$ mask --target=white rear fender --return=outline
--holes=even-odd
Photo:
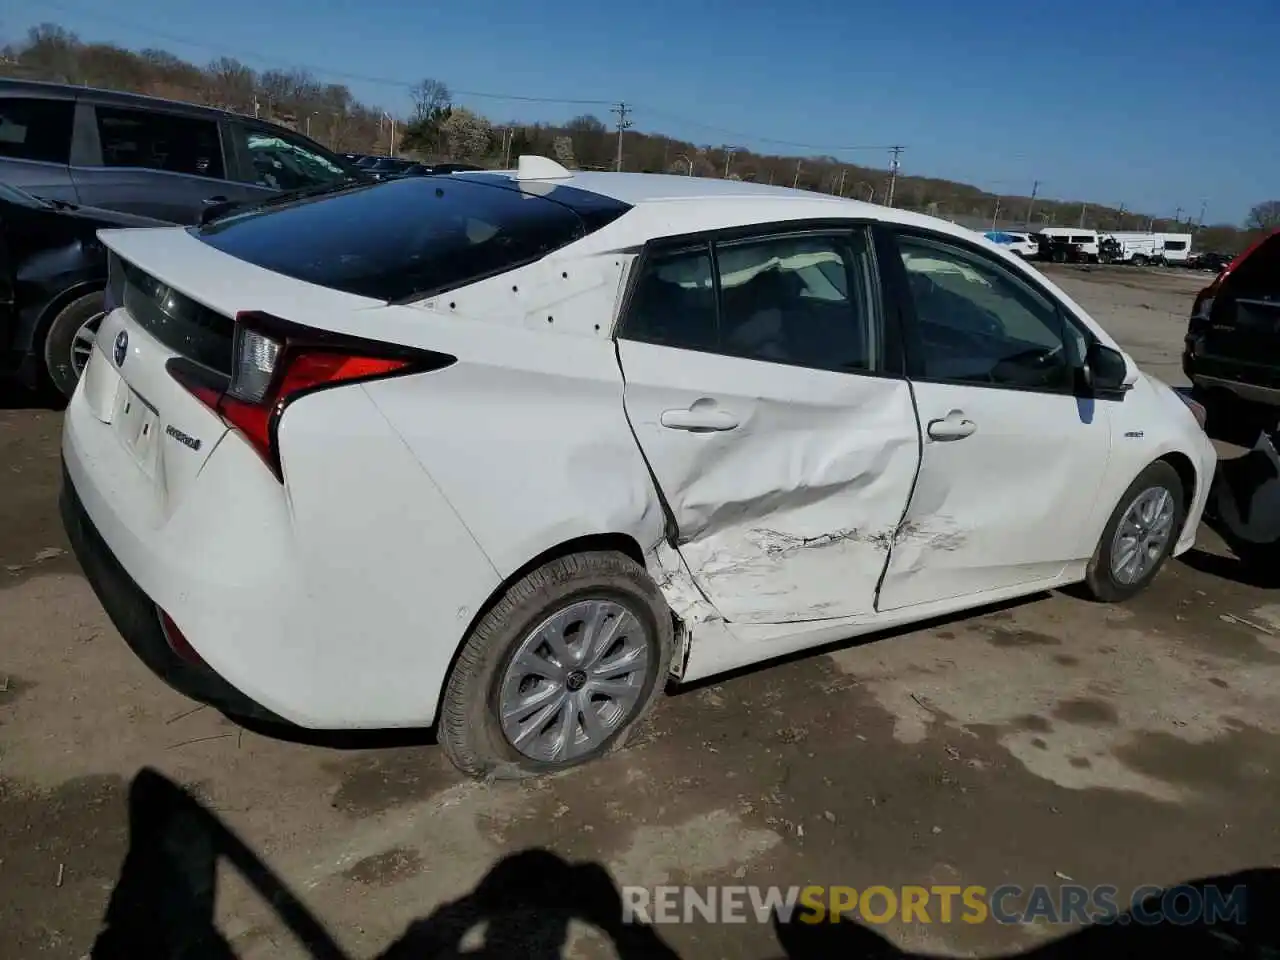
[[[366,727],[419,725],[433,721],[438,695],[455,653],[473,617],[501,580],[452,508],[360,385],[323,390],[292,402],[280,420],[278,437],[303,596],[280,643],[293,649],[279,651],[280,665],[293,664],[294,677],[276,677],[276,689],[293,688],[347,726]],[[274,653],[264,651],[254,668],[271,670]],[[396,670],[367,670],[370,662],[396,665]]]
[[[644,551],[663,537],[664,519],[659,499],[624,415],[621,378],[611,341],[572,337],[548,339],[527,334],[522,356],[513,356],[511,334],[498,337],[472,337],[470,346],[457,349],[458,363],[433,373],[374,382],[364,387],[504,578],[548,550],[581,536],[626,534]]]

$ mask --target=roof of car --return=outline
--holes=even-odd
[[[517,180],[520,190],[554,197],[555,188],[567,187],[611,198],[633,206],[632,212],[574,245],[576,255],[642,245],[651,239],[745,226],[801,220],[869,220],[919,227],[970,239],[981,236],[947,221],[908,211],[795,188],[744,181],[674,175],[587,171],[574,171],[571,175],[551,180]],[[497,176],[515,180],[516,170],[452,174],[458,178]]]
[[[57,82],[0,78],[0,96],[32,96],[63,99],[90,99],[102,105],[130,106],[146,109],[161,110],[213,117],[232,117],[251,120],[255,123],[297,134],[281,124],[260,118],[253,118],[215,107],[134,93]]]

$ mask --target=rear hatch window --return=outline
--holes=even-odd
[[[1267,299],[1280,299],[1280,233],[1276,233],[1265,239],[1237,264],[1225,281],[1225,289],[1237,297]]]
[[[384,301],[403,301],[429,296],[534,262],[616,219],[631,208],[626,204],[582,190],[540,182],[522,185],[504,177],[483,174],[474,176],[418,178],[355,187],[319,196],[253,209],[192,229],[194,236],[219,251],[271,271],[321,286]]]
[[[230,374],[234,323],[232,319],[207,308],[133,264],[126,261],[113,252],[109,257],[107,301],[109,309],[122,305],[137,324],[171,350],[223,374]]]

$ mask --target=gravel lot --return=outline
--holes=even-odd
[[[241,958],[330,956],[313,930],[310,953],[287,931],[302,928],[286,886],[350,956],[453,956],[459,933],[485,915],[482,901],[459,902],[506,854],[542,848],[576,863],[601,863],[619,884],[1046,884],[1164,884],[1280,863],[1280,820],[1274,813],[1280,757],[1280,599],[1254,586],[1206,531],[1196,552],[1169,566],[1146,594],[1124,607],[1103,607],[1058,594],[829,650],[667,697],[635,745],[605,762],[554,780],[492,786],[461,781],[429,740],[290,743],[243,729],[165,689],[126,650],[67,554],[55,507],[59,413],[28,409],[0,411],[0,743],[0,957],[80,957],[88,952],[130,845],[130,784],[147,767],[185,786],[208,816],[185,823],[182,869],[163,873],[138,841],[130,864],[150,880],[118,900],[154,918],[177,888],[202,884],[202,823],[228,826],[270,870],[259,872],[226,836],[214,842],[242,868],[219,867],[217,897],[183,917],[188,934],[210,915]],[[1053,276],[1154,373],[1176,384],[1185,313],[1204,275],[1116,268],[1063,268]],[[861,933],[912,951],[981,956],[1027,948],[1064,935],[1063,927],[892,923]],[[486,955],[534,957],[579,956],[613,956],[603,934],[576,920],[566,928],[517,916],[488,924]],[[782,953],[774,933],[755,924],[660,926],[656,933],[682,957],[763,958]],[[536,859],[506,864],[509,882],[573,901],[589,917],[609,888],[598,874]],[[147,775],[135,782],[134,841],[172,809]],[[813,954],[860,956],[858,938]],[[644,940],[620,950],[646,956]],[[524,945],[503,954],[504,936]]]

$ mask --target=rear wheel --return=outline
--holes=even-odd
[[[43,351],[44,366],[48,384],[58,393],[65,397],[70,397],[91,355],[98,330],[104,316],[104,297],[100,290],[78,298],[63,308],[53,319],[46,334]]]
[[[1171,553],[1185,518],[1183,485],[1176,471],[1167,462],[1157,461],[1146,468],[1132,483],[1121,498],[1106,526],[1087,568],[1085,584],[1092,598],[1104,602],[1120,602],[1136,595],[1151,582]]]
[[[615,551],[572,554],[545,564],[512,585],[469,635],[446,685],[439,727],[440,741],[453,765],[472,777],[517,778],[554,772],[573,767],[617,749],[647,712],[667,676],[674,642],[671,617],[662,594],[641,566]]]
[[[1147,256],[1140,254],[1136,254],[1132,259],[1132,263],[1134,266],[1143,267],[1147,265],[1148,261]]]

